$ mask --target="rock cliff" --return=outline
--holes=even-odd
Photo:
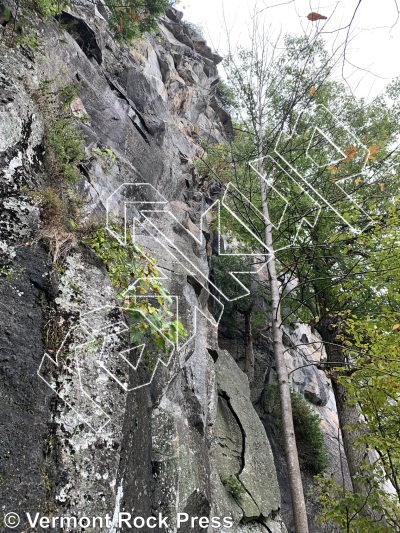
[[[4,36],[0,42],[0,135],[1,201],[0,356],[0,512],[21,512],[22,524],[14,531],[27,531],[26,513],[72,517],[111,516],[111,527],[97,526],[91,531],[129,531],[116,523],[119,511],[145,517],[162,515],[168,518],[168,525],[142,531],[175,531],[177,513],[186,513],[191,517],[232,517],[234,527],[209,527],[209,531],[286,532],[281,515],[281,496],[273,453],[263,425],[251,401],[258,399],[272,363],[263,352],[258,356],[258,380],[251,392],[246,377],[230,353],[218,345],[216,322],[207,287],[211,231],[203,214],[210,207],[206,182],[200,181],[193,165],[202,137],[219,142],[230,136],[231,120],[215,95],[220,57],[209,48],[202,37],[181,20],[181,14],[171,8],[160,21],[158,32],[129,46],[116,43],[106,27],[107,8],[82,0],[55,20],[33,21],[39,47],[9,46]],[[107,212],[135,223],[135,240],[156,259],[166,286],[179,304],[179,315],[189,335],[183,346],[155,369],[148,380],[121,356],[131,349],[126,323],[104,264],[78,237],[48,231],[52,221],[44,222],[42,194],[46,186],[46,124],[54,105],[49,96],[69,87],[76,88],[66,104],[66,113],[85,138],[85,155],[73,193],[82,200],[79,212],[83,222],[104,220]],[[313,366],[294,375],[298,390],[318,406],[333,434],[338,430],[328,381]],[[291,367],[299,367],[309,354],[288,352]],[[182,524],[180,531],[205,531],[197,524]],[[232,478],[239,484],[240,498],[235,494]],[[153,210],[153,224],[142,213]],[[60,531],[83,531],[65,526]]]
[[[129,344],[110,280],[100,260],[86,246],[71,242],[67,249],[60,244],[63,267],[57,271],[36,235],[42,224],[40,208],[32,193],[43,188],[45,112],[35,96],[47,79],[62,87],[78,84],[78,90],[68,105],[74,118],[85,117],[78,125],[85,135],[87,159],[82,165],[78,190],[85,201],[84,214],[103,216],[111,195],[114,215],[121,214],[125,198],[112,196],[124,183],[148,185],[131,200],[152,202],[156,190],[165,201],[167,214],[174,214],[175,226],[166,218],[164,232],[185,251],[188,260],[207,277],[207,237],[197,244],[184,229],[189,223],[194,227],[207,206],[191,163],[203,135],[221,141],[229,134],[230,120],[215,96],[218,56],[212,53],[202,38],[181,22],[181,15],[171,9],[161,21],[158,33],[131,48],[115,44],[98,9],[88,4],[63,13],[60,20],[39,24],[40,46],[35,52],[8,47],[2,42],[1,69],[2,93],[1,123],[2,177],[2,246],[5,277],[1,279],[2,301],[1,429],[2,511],[39,511],[69,516],[116,516],[117,511],[134,511],[135,515],[148,516],[161,512],[169,518],[172,531],[177,511],[195,516],[233,517],[236,531],[284,530],[279,514],[280,498],[271,450],[261,423],[252,406],[248,386],[237,364],[217,346],[216,331],[207,307],[207,291],[192,281],[183,265],[168,255],[154,235],[138,235],[138,241],[157,259],[161,272],[172,273],[168,282],[171,294],[178,296],[187,331],[197,333],[166,368],[159,368],[150,385],[128,392],[100,368],[111,368],[133,385],[139,378],[132,369],[129,376],[120,354]],[[223,482],[237,474],[243,486],[243,503],[238,505]],[[62,355],[56,346],[49,348],[48,332],[67,338]],[[103,341],[101,356],[86,349],[88,341]],[[112,162],[105,164],[95,151],[112,150]],[[114,521],[111,531],[119,530]]]

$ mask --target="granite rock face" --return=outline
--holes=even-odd
[[[53,471],[48,460],[48,444],[52,431],[50,413],[53,395],[36,374],[44,351],[43,334],[46,304],[52,298],[49,276],[49,262],[47,252],[40,246],[21,246],[21,241],[30,241],[39,221],[39,212],[24,191],[23,186],[36,186],[35,173],[40,159],[43,125],[34,103],[21,82],[21,72],[30,72],[30,62],[6,49],[0,60],[0,125],[1,169],[0,192],[1,215],[0,232],[0,256],[3,275],[0,280],[0,396],[1,400],[0,419],[0,469],[2,508],[11,511],[22,502],[26,501],[26,511],[33,511],[46,503],[47,499],[45,478],[50,481]]]
[[[208,530],[244,532],[259,531],[286,532],[280,516],[280,496],[271,449],[263,427],[253,407],[246,378],[228,353],[218,348],[215,310],[218,306],[207,288],[210,230],[202,215],[209,206],[205,182],[199,184],[193,164],[202,136],[219,142],[230,134],[230,120],[215,95],[219,57],[211,51],[202,38],[184,24],[178,11],[170,10],[160,21],[159,32],[132,47],[117,45],[105,26],[106,7],[83,1],[56,20],[38,24],[39,50],[29,53],[0,44],[0,143],[2,220],[1,224],[0,393],[2,404],[0,412],[0,512],[37,511],[44,515],[81,516],[110,516],[111,527],[97,526],[92,531],[125,531],[116,518],[122,511],[145,517],[162,513],[169,522],[155,531],[176,531],[176,513],[186,513],[192,517],[232,517],[235,527],[224,529],[223,525]],[[73,84],[77,89],[67,111],[85,135],[86,157],[75,192],[83,198],[83,217],[102,219],[107,208],[116,216],[138,217],[145,207],[160,207],[152,220],[140,216],[134,229],[137,242],[155,258],[189,335],[166,361],[155,366],[149,381],[148,370],[126,363],[130,347],[127,324],[104,265],[89,247],[75,238],[53,233],[49,255],[40,240],[43,216],[38,198],[45,185],[44,125],[47,115],[37,98],[38,90],[50,79],[56,91]],[[233,497],[226,480],[233,477],[241,487],[240,496]],[[57,269],[52,262],[56,253],[61,257]],[[197,523],[187,531],[205,531]],[[25,531],[25,520],[15,531]],[[63,527],[60,531],[77,531],[72,527]]]
[[[238,367],[228,352],[220,350],[216,366],[216,370],[219,398],[216,427],[217,443],[217,468],[223,481],[229,480],[232,476],[237,477],[243,488],[238,503],[246,517],[255,519],[260,522],[273,522],[272,517],[279,517],[280,497],[276,490],[277,481],[274,462],[271,449],[266,435],[263,431],[262,424],[250,401],[250,389],[247,378],[244,373],[238,373]],[[285,531],[285,527],[278,519],[274,525],[275,531]]]

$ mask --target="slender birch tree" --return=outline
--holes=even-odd
[[[234,86],[234,92],[240,103],[241,122],[251,136],[256,150],[260,197],[263,220],[263,230],[261,235],[267,252],[266,261],[266,269],[268,276],[268,288],[271,307],[271,326],[274,356],[277,375],[282,418],[284,446],[291,496],[295,533],[307,533],[309,529],[294,427],[288,373],[284,353],[280,284],[275,263],[273,236],[267,198],[266,182],[262,177],[264,173],[263,157],[270,147],[266,145],[266,140],[274,142],[279,131],[279,126],[272,135],[267,136],[268,126],[265,122],[271,110],[271,97],[281,84],[283,72],[276,68],[277,49],[268,42],[265,29],[256,18],[253,18],[251,46],[250,51],[240,50],[239,55],[240,65],[236,63],[233,55],[229,55],[226,65],[229,80]],[[303,89],[299,86],[294,88],[290,107],[294,106]],[[302,65],[303,73],[308,70],[308,61],[315,56],[308,50],[309,55],[305,57]],[[284,109],[281,116],[282,124],[286,113],[290,113],[290,109]]]

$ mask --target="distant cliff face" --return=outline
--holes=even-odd
[[[209,310],[210,295],[206,288],[210,250],[207,217],[200,218],[209,205],[203,193],[208,183],[199,183],[193,164],[202,136],[221,142],[230,132],[230,120],[215,96],[218,57],[195,32],[182,23],[180,13],[172,9],[161,19],[158,33],[129,47],[117,45],[105,27],[106,7],[82,2],[61,15],[59,21],[37,22],[38,49],[10,47],[0,41],[0,146],[2,219],[0,241],[2,260],[0,323],[0,475],[0,512],[40,512],[45,516],[112,516],[112,527],[92,530],[119,532],[116,516],[122,510],[146,517],[163,513],[170,525],[142,531],[173,531],[177,512],[196,517],[233,517],[233,529],[221,525],[209,530],[286,532],[280,516],[280,496],[272,453],[264,428],[252,405],[247,380],[231,356],[218,347],[215,322]],[[130,348],[124,317],[119,308],[107,271],[95,253],[75,237],[51,231],[51,214],[44,215],[40,198],[46,186],[44,172],[49,155],[43,135],[53,106],[47,105],[42,87],[76,87],[66,104],[66,114],[85,135],[86,159],[80,166],[80,180],[66,189],[59,183],[62,198],[72,194],[81,199],[80,218],[102,220],[108,210],[116,216],[137,215],[149,208],[160,208],[152,231],[138,222],[136,240],[157,260],[171,294],[179,300],[180,316],[188,332],[187,344],[156,369],[151,383],[143,387],[143,376],[120,356]],[[46,248],[38,237],[46,219]],[[180,527],[185,531],[203,531],[198,524]],[[58,254],[57,269],[51,262]],[[185,254],[178,257],[174,245]]]

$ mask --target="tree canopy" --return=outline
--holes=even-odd
[[[300,320],[318,329],[328,354],[328,371],[334,383],[346,452],[353,481],[353,491],[345,515],[332,505],[332,498],[321,499],[326,519],[350,528],[342,531],[372,531],[399,528],[399,425],[398,409],[400,364],[398,342],[400,327],[400,222],[397,142],[400,131],[398,81],[389,86],[386,93],[369,104],[352,96],[344,84],[332,79],[332,63],[321,41],[286,37],[284,53],[280,53],[256,33],[251,50],[240,50],[237,56],[230,55],[226,61],[228,79],[236,98],[235,135],[229,144],[207,146],[198,169],[213,175],[225,191],[225,200],[238,217],[223,216],[223,231],[232,237],[231,247],[240,242],[241,251],[266,253],[261,244],[266,226],[272,228],[272,254],[279,275],[280,297],[286,303],[283,324]],[[268,204],[268,217],[263,216],[263,196]],[[393,495],[387,494],[387,481],[391,484]],[[264,256],[268,268],[271,255]],[[243,220],[250,231],[243,231]]]

